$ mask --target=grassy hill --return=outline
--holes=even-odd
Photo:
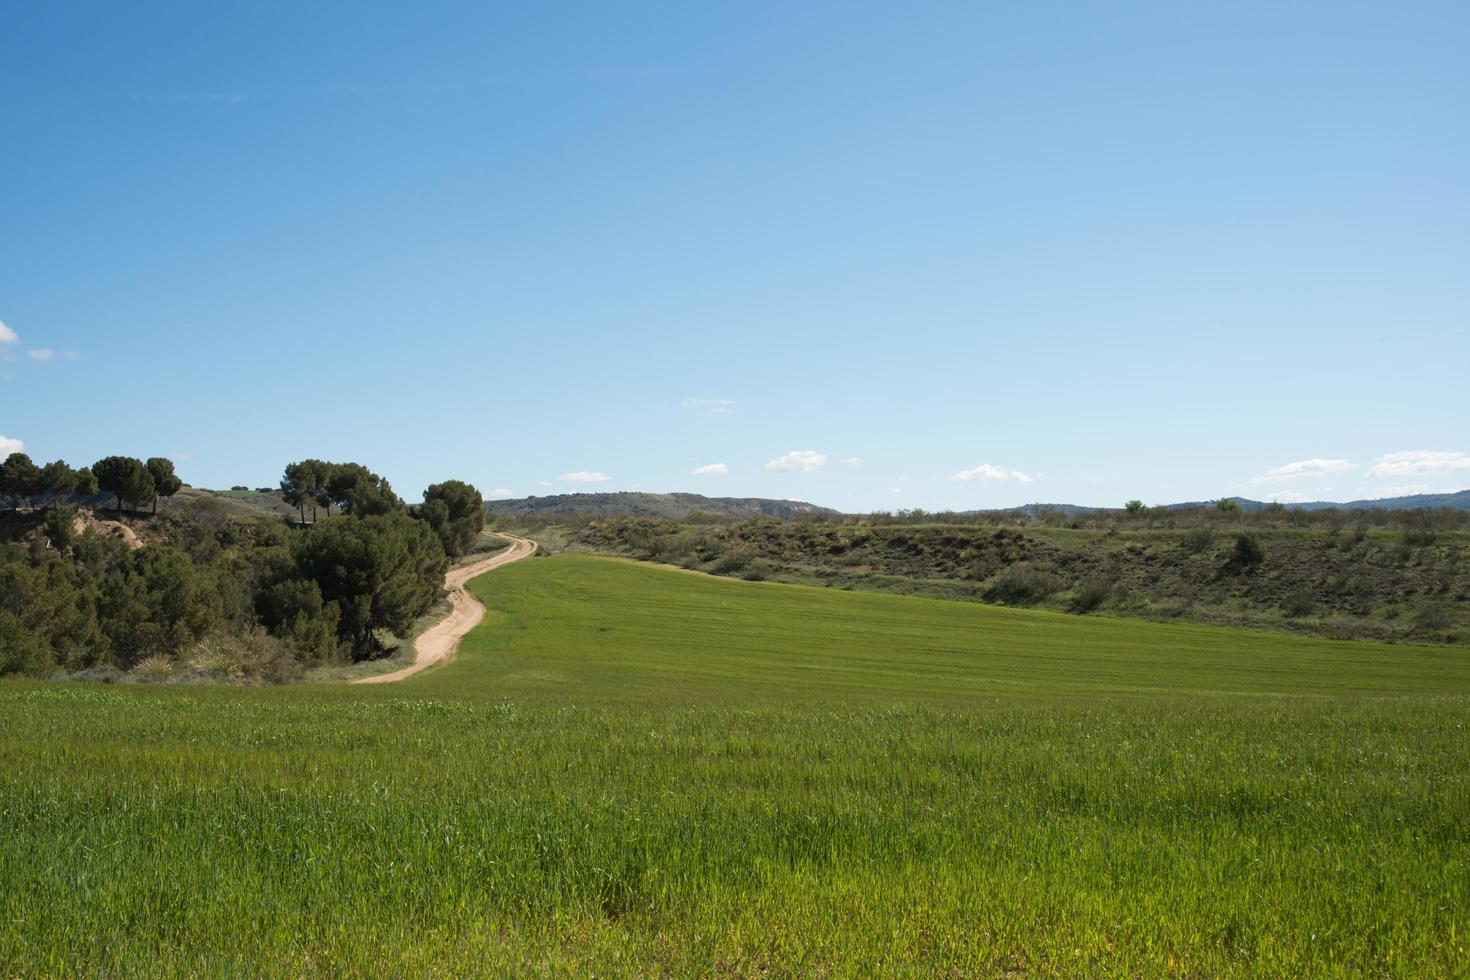
[[[862,973],[969,975],[1452,975],[1463,970],[1470,919],[1470,743],[1465,738],[1470,669],[1462,650],[1338,642],[726,580],[608,559],[566,556],[524,561],[473,583],[490,612],[450,666],[390,687],[166,688],[0,683],[0,868],[0,962],[8,973],[222,974],[773,974]]]
[[[753,520],[712,526],[633,518],[578,522],[557,530],[567,545],[667,563],[717,574],[1050,609],[1060,611],[1242,626],[1350,638],[1470,643],[1470,533],[1454,530],[1270,526],[1253,516],[1171,526],[1143,520],[1112,527],[1014,527],[977,525]],[[1243,533],[1260,546],[1260,562],[1247,567],[1236,564],[1235,548]]]
[[[691,493],[616,492],[566,494],[487,502],[486,508],[489,515],[517,520],[554,520],[576,515],[603,517],[620,517],[629,516],[686,519],[695,513],[724,518],[774,517],[784,519],[800,515],[836,515],[836,511],[801,501],[758,498],[713,498]]]

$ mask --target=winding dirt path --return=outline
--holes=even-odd
[[[393,672],[354,680],[353,684],[379,684],[399,681],[452,658],[461,638],[481,622],[485,612],[484,606],[466,591],[465,586],[468,581],[490,570],[526,558],[535,552],[537,546],[533,541],[512,535],[496,533],[498,537],[509,540],[512,546],[508,550],[479,561],[451,568],[446,575],[445,584],[451,606],[449,615],[422,633],[415,642],[415,658],[413,664]]]

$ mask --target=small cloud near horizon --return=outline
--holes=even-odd
[[[560,475],[557,479],[562,482],[573,483],[593,483],[610,481],[612,479],[609,475],[595,471],[574,471]]]
[[[49,348],[29,349],[26,354],[31,360],[39,362],[48,362],[58,358],[69,360],[77,360],[78,352],[71,350],[58,350]]]
[[[1374,477],[1414,476],[1435,473],[1448,473],[1470,469],[1470,456],[1463,452],[1421,450],[1417,451],[1400,451],[1379,456],[1374,466],[1368,471],[1368,475]]]
[[[691,471],[691,475],[697,476],[708,475],[727,475],[729,471],[728,466],[723,463],[714,463],[699,467]]]
[[[0,434],[0,460],[12,453],[23,452],[25,444],[21,439],[13,438]]]
[[[1334,459],[1314,458],[1281,465],[1249,480],[1252,485],[1286,482],[1299,479],[1345,472],[1356,468],[1356,464],[1344,459]]]
[[[772,472],[792,471],[807,472],[815,472],[827,463],[827,455],[809,450],[796,450],[767,462],[765,469]]]
[[[16,332],[2,321],[0,321],[0,344],[11,344],[19,342],[19,337]]]
[[[860,457],[853,456],[849,457],[846,457],[839,460],[842,464],[855,467],[863,465],[863,461]]]
[[[959,482],[970,482],[978,480],[989,482],[1001,482],[1013,480],[1022,483],[1028,483],[1033,482],[1033,477],[1021,471],[1001,467],[986,463],[970,469],[963,470],[953,475],[950,479]]]
[[[711,398],[689,397],[681,401],[681,406],[687,409],[701,410],[708,414],[729,414],[733,409],[736,403],[733,399],[723,398]]]
[[[514,491],[508,488],[497,488],[488,492],[487,497],[490,499],[506,499],[515,497],[516,495]]]

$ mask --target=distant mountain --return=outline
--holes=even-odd
[[[1364,509],[1379,508],[1387,510],[1397,510],[1427,508],[1448,508],[1464,510],[1470,510],[1470,489],[1456,492],[1414,495],[1372,500],[1359,500],[1343,503],[1321,502],[1310,502],[1287,505],[1293,507],[1311,510],[1332,508],[1345,509]]]
[[[1470,489],[1454,492],[1336,502],[1322,501],[1287,503],[1286,507],[1293,509],[1312,510],[1331,509],[1353,510],[1368,509],[1401,510],[1425,508],[1446,508],[1470,510]],[[1069,504],[1030,504],[1003,511],[1023,513],[1034,516],[1039,510],[1059,510],[1070,516],[1099,511],[1122,511],[1120,507],[1091,507]],[[1227,498],[1240,506],[1243,511],[1250,512],[1262,510],[1271,505],[1267,502],[1236,496]],[[1215,506],[1215,500],[1176,503],[1163,505],[1166,510],[1187,510]]]
[[[691,493],[618,492],[614,493],[576,493],[491,501],[485,506],[488,514],[498,517],[558,518],[578,514],[606,517],[642,516],[647,517],[683,518],[694,512],[732,518],[773,517],[784,519],[803,514],[836,516],[839,512],[802,501],[759,498],[713,498]]]

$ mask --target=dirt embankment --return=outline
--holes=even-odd
[[[105,537],[119,537],[132,551],[143,547],[144,543],[138,536],[133,529],[118,521],[102,519],[89,512],[79,512],[74,519],[73,527],[76,534],[80,535],[89,527],[95,529],[97,533]]]

